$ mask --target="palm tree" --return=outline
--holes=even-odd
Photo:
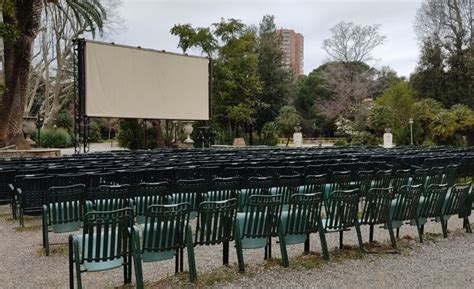
[[[0,93],[0,148],[9,144],[15,144],[19,148],[29,148],[29,144],[24,139],[22,130],[24,109],[27,93],[28,79],[30,71],[32,55],[32,46],[40,28],[42,15],[45,5],[54,5],[63,12],[66,7],[72,8],[74,17],[71,21],[79,21],[87,23],[93,33],[97,30],[102,31],[104,21],[106,17],[105,10],[99,0],[3,0],[1,5],[3,18],[2,29],[2,36],[4,43],[4,88]],[[11,32],[7,36],[3,31]]]

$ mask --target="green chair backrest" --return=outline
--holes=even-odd
[[[191,211],[196,212],[199,205],[204,199],[207,189],[206,183],[204,179],[196,179],[192,180],[177,180],[176,185],[172,191],[172,201],[174,204],[187,203],[191,204]]]
[[[50,187],[47,193],[47,204],[49,212],[49,219],[48,221],[50,225],[63,224],[82,221],[84,212],[84,203],[86,191],[86,188],[84,184],[76,184],[78,185],[62,186],[58,186]]]
[[[400,170],[396,170],[392,177],[392,178],[390,186],[394,188],[395,193],[397,193],[401,188],[403,186],[409,185],[409,181],[411,176],[411,173],[409,169],[398,169]]]
[[[390,186],[391,177],[392,171],[390,170],[378,170],[374,176],[373,181],[371,188],[386,188]]]
[[[92,193],[89,193],[88,199],[93,201],[94,206],[94,210],[99,211],[112,211],[121,209],[129,207],[132,207],[130,203],[133,198],[130,185],[126,184],[124,185],[102,185],[94,189]]]
[[[451,164],[446,167],[443,182],[441,183],[445,183],[448,184],[449,187],[453,186],[456,180],[458,172],[459,165]]]
[[[130,231],[133,225],[134,214],[132,208],[124,208],[119,210],[109,211],[94,211],[86,213],[84,217],[82,240],[82,247],[81,262],[96,263],[114,261],[121,259],[131,252],[131,248]]]
[[[430,185],[435,184],[443,184],[445,167],[433,167],[429,170],[428,177],[426,187],[427,189]]]
[[[443,215],[448,216],[458,214],[460,218],[468,217],[470,215],[472,208],[472,200],[469,204],[470,194],[472,186],[471,183],[466,183],[464,184],[456,184],[450,188],[446,198],[446,202],[443,209]]]
[[[375,174],[374,171],[359,171],[357,174],[357,179],[358,187],[360,191],[360,195],[361,197],[365,197],[368,193],[369,189],[372,187],[372,183]]]
[[[229,177],[227,178],[216,178],[212,181],[212,185],[210,189],[206,194],[206,201],[219,201],[231,199],[236,198],[240,187],[240,182],[239,178],[235,177]]]
[[[368,192],[363,203],[362,210],[362,214],[360,220],[360,224],[383,224],[388,222],[390,214],[390,209],[394,195],[392,188],[371,188]]]
[[[136,214],[139,220],[139,223],[143,223],[145,216],[147,208],[151,205],[162,204],[168,204],[171,200],[171,196],[168,182],[157,182],[155,183],[140,183],[138,186],[135,197],[135,206]]]
[[[410,220],[415,218],[417,214],[417,209],[421,195],[423,191],[423,185],[419,184],[420,185],[404,185],[397,191],[394,190],[395,198],[392,204],[393,212],[392,221],[403,221]]]
[[[419,217],[430,218],[438,217],[442,215],[442,211],[443,205],[446,199],[448,187],[446,184],[431,184],[425,191],[423,194],[423,199],[421,203],[421,210],[419,213]]]
[[[269,190],[273,183],[273,178],[271,177],[251,177],[247,180],[246,184],[246,188],[245,191],[246,197],[243,201],[243,205],[247,205],[248,202],[250,197],[254,195],[267,195],[271,192]]]
[[[352,175],[350,171],[334,171],[331,177],[331,181],[332,185],[330,192],[341,190],[348,190],[353,188],[353,186],[351,183],[352,179]]]
[[[264,238],[277,235],[278,231],[278,225],[280,221],[282,208],[282,195],[253,195],[248,198],[247,206],[246,207],[242,238]]]
[[[420,185],[425,186],[427,178],[428,173],[428,169],[420,168],[419,168],[415,170],[412,176],[411,186],[412,185]]]
[[[205,245],[212,245],[233,240],[234,227],[237,211],[237,199],[235,198],[219,201],[206,201],[201,203],[198,210],[198,214],[197,218],[195,240],[194,244]]]
[[[325,186],[327,182],[327,178],[325,174],[322,174],[318,175],[307,175],[305,178],[304,183],[303,185],[299,187],[298,192],[300,194],[304,194],[321,193],[319,192],[324,193],[325,189]]]
[[[291,235],[308,234],[312,232],[316,232],[318,228],[318,222],[320,221],[322,204],[323,202],[323,194],[320,192],[317,193],[305,194],[294,194],[289,201],[288,219],[286,223],[285,231],[286,235]]]
[[[281,195],[283,196],[283,202],[284,204],[288,204],[291,197],[296,191],[297,188],[300,182],[300,175],[282,175],[277,178],[277,186],[272,188],[271,190],[272,194]]]
[[[359,200],[359,189],[353,189],[351,190],[337,190],[332,192],[328,199],[326,207],[326,217],[324,227],[327,230],[340,230],[351,227],[355,225],[357,221],[358,206]]]
[[[161,205],[152,205],[148,207],[146,214],[146,219],[143,232],[143,241],[141,249],[142,253],[149,252],[162,252],[186,247],[186,229],[189,223],[189,216],[191,209],[191,205],[188,203],[179,203],[181,204]]]

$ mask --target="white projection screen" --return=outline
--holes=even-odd
[[[162,52],[132,47],[90,41],[86,41],[84,49],[84,86],[85,90],[84,101],[85,115],[89,117],[105,117],[155,119],[198,120],[208,120],[210,115],[210,104],[209,59],[204,57],[189,56]]]

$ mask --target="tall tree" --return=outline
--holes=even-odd
[[[74,16],[80,21],[88,23],[93,33],[97,29],[102,30],[105,14],[103,8],[99,0],[66,0],[62,1],[52,0],[28,0],[22,1],[8,0],[3,2],[4,6],[3,13],[4,27],[12,28],[17,35],[14,37],[4,38],[5,80],[5,89],[1,95],[0,102],[0,146],[4,146],[8,144],[15,144],[20,148],[29,148],[28,144],[24,139],[22,130],[23,118],[26,100],[29,75],[31,66],[32,52],[32,47],[34,40],[38,34],[41,23],[41,17],[45,5],[56,5],[63,8],[69,7],[75,11]],[[9,9],[5,9],[5,5],[9,5]]]
[[[372,53],[375,48],[383,44],[386,37],[380,34],[379,29],[381,25],[374,25],[364,26],[352,23],[353,22],[341,22],[330,29],[331,34],[331,38],[325,39],[323,43],[323,48],[329,56],[331,61],[335,61],[344,63],[359,62],[366,62],[372,59]]]
[[[257,50],[258,56],[258,72],[262,85],[262,90],[257,96],[258,103],[257,108],[256,130],[260,133],[265,123],[269,122],[274,120],[282,106],[286,103],[289,93],[291,82],[291,75],[288,69],[284,67],[283,59],[284,55],[280,47],[280,40],[276,30],[275,19],[273,15],[266,15],[260,22],[258,34],[258,46]]]
[[[474,55],[472,50],[473,34],[472,36],[473,26],[472,16],[474,9],[473,1],[465,0],[425,0],[422,4],[415,21],[415,26],[418,38],[426,47],[426,43],[432,43],[431,45],[439,48],[443,56],[444,72],[445,96],[440,98],[444,105],[448,107],[457,103],[464,103],[474,108]],[[433,79],[420,77],[426,83],[418,85],[427,87]],[[432,72],[421,65],[417,73]],[[424,57],[425,49],[423,49],[422,57]],[[437,65],[437,58],[433,65]]]

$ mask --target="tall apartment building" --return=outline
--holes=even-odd
[[[277,31],[280,38],[281,43],[281,47],[284,53],[284,64],[288,67],[293,71],[295,75],[302,75],[304,72],[304,38],[302,34],[298,33],[293,30],[285,29],[281,29]]]

